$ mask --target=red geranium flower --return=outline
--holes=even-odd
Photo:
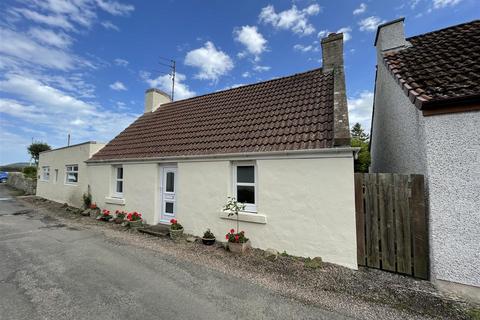
[[[238,233],[236,236],[235,234],[235,241],[237,241],[238,243],[239,237]]]
[[[231,229],[230,232],[232,234],[234,234],[235,230],[233,229]]]
[[[229,234],[226,234],[226,238],[228,241],[229,237]]]

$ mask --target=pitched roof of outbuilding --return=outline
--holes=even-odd
[[[333,73],[323,73],[321,68],[290,76],[164,104],[154,112],[144,114],[116,137],[90,159],[91,161],[100,160],[160,158],[160,157],[221,154],[235,153],[314,149],[333,147],[334,140],[333,125],[334,114]]]
[[[411,46],[398,51],[384,53],[384,63],[417,107],[424,109],[435,106],[444,106],[461,103],[480,102],[480,19],[470,22],[405,39],[410,42]]]

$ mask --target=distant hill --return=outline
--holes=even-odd
[[[29,166],[30,164],[27,162],[16,162],[18,163],[14,163],[0,166],[0,171],[20,171],[25,167]]]

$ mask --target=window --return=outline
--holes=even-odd
[[[66,168],[66,178],[65,183],[68,184],[77,184],[78,180],[78,165],[67,165]]]
[[[255,165],[251,164],[238,164],[234,166],[234,190],[237,201],[245,204],[245,211],[256,212],[256,187],[255,183],[256,179],[255,170]]]
[[[43,166],[42,169],[42,181],[49,181],[50,175],[50,167],[48,166]]]
[[[121,166],[117,166],[115,167],[114,168],[114,196],[119,197],[123,197],[123,167]]]

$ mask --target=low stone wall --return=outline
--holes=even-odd
[[[36,180],[29,178],[25,177],[23,173],[15,172],[10,172],[8,177],[7,184],[12,187],[23,191],[27,194],[34,195],[36,194],[36,184],[37,184]]]

